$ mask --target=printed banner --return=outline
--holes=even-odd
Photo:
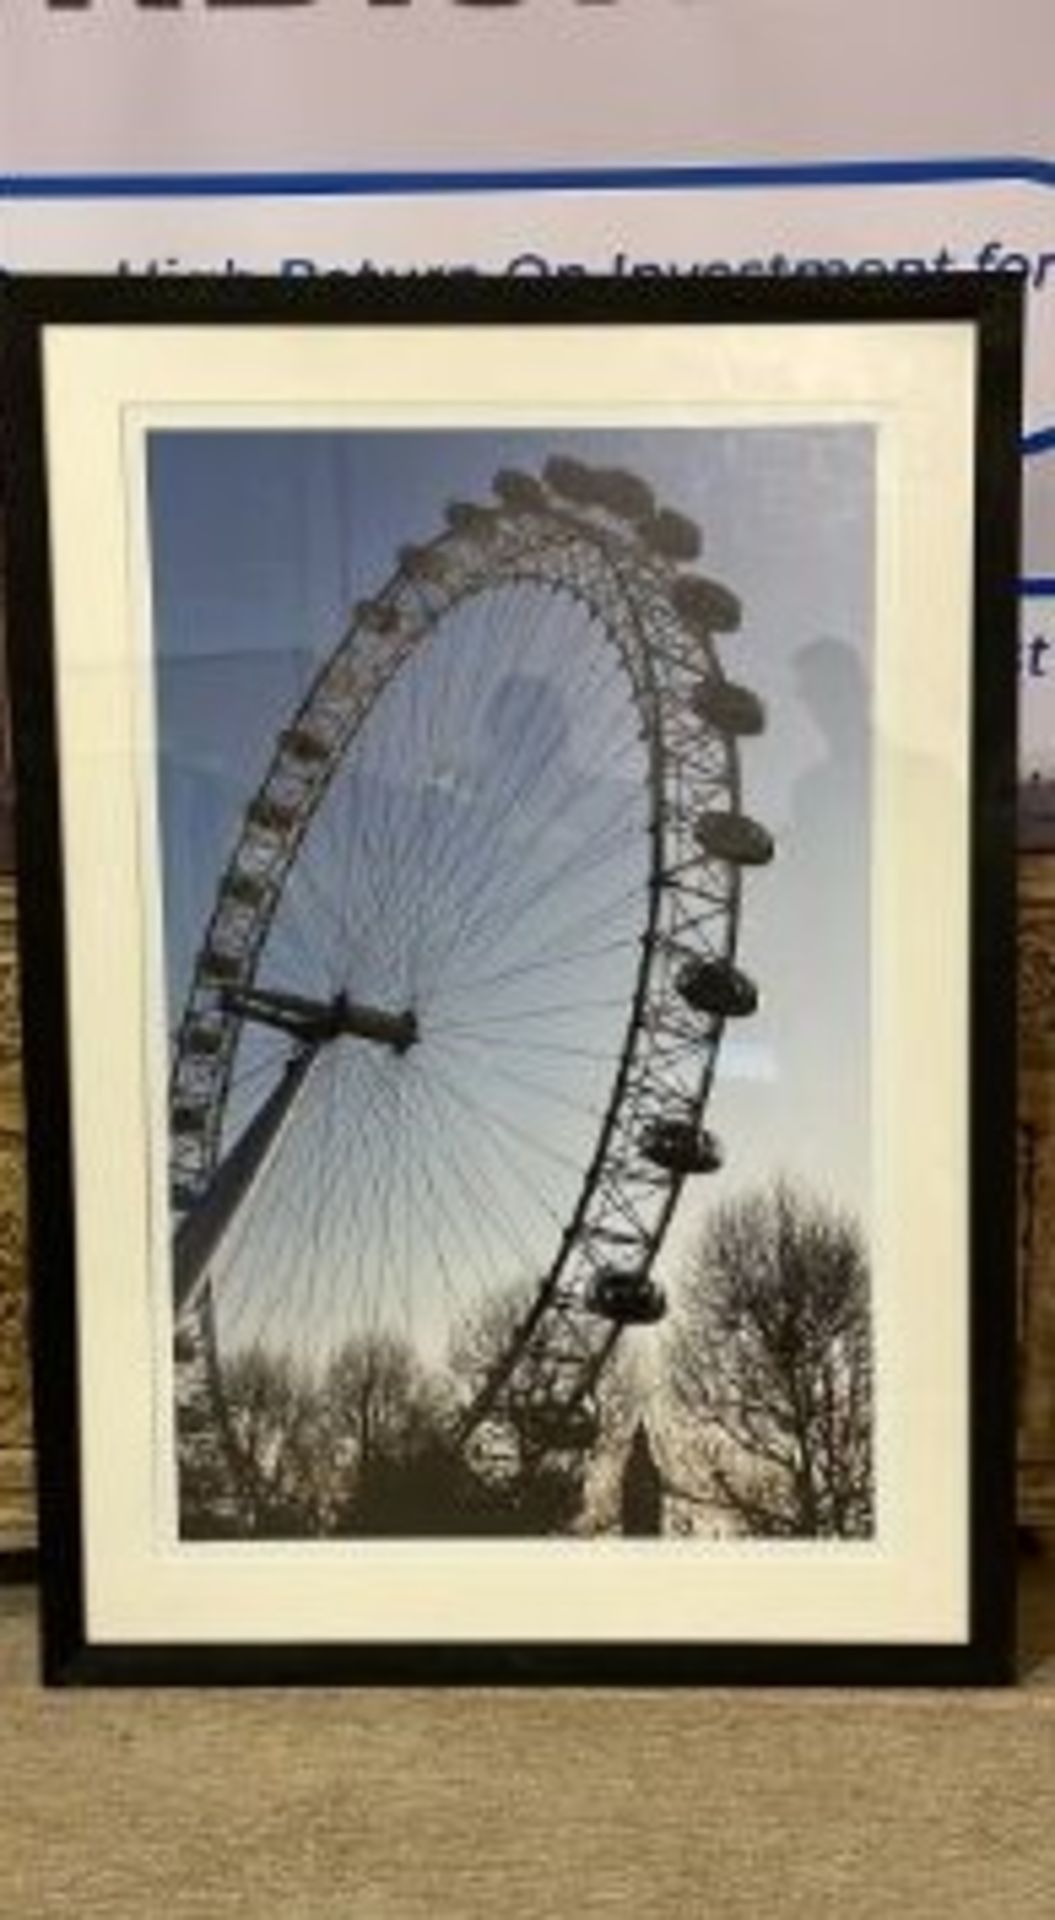
[[[1023,838],[1055,841],[1055,157],[1046,157],[1055,26],[1045,0],[1020,0],[1011,14],[987,0],[932,0],[924,15],[899,1],[871,19],[835,0],[754,0],[748,7],[705,0],[7,0],[0,13],[0,262],[7,271],[75,270],[136,274],[273,272],[295,279],[435,271],[538,277],[607,272],[622,277],[935,273],[964,269],[1025,274],[1032,295],[1026,422],[1027,486],[1021,633]]]

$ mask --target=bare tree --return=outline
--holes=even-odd
[[[348,1341],[320,1371],[300,1370],[289,1356],[252,1348],[220,1362],[214,1351],[179,1404],[181,1523],[186,1536],[306,1537],[354,1532],[382,1533],[409,1530],[411,1521],[429,1506],[425,1486],[436,1454],[444,1446],[437,1391],[405,1347],[391,1336]]]
[[[446,1376],[427,1372],[405,1344],[389,1334],[349,1340],[322,1369],[308,1373],[283,1356],[257,1349],[220,1360],[211,1326],[202,1328],[183,1367],[179,1415],[182,1531],[189,1537],[271,1537],[597,1533],[618,1527],[621,1473],[636,1409],[629,1370],[612,1360],[590,1392],[580,1392],[546,1341],[533,1340],[516,1368],[516,1391],[500,1393],[496,1414],[482,1422],[467,1445],[458,1434],[458,1412],[494,1374],[528,1312],[535,1290],[530,1284],[490,1298],[461,1327]]]
[[[681,1302],[667,1342],[668,1377],[679,1475],[696,1497],[728,1514],[741,1532],[764,1537],[868,1536],[873,1528],[873,1448],[872,1345],[868,1265],[862,1233],[855,1219],[785,1181],[717,1207],[706,1225],[681,1289]]]
[[[316,1409],[313,1383],[289,1358],[253,1348],[238,1356],[225,1371],[224,1396],[230,1444],[240,1462],[239,1479],[252,1533],[281,1537],[287,1534],[313,1533],[321,1530],[316,1445]]]
[[[188,1536],[298,1537],[323,1531],[316,1442],[317,1408],[311,1382],[287,1359],[254,1347],[236,1356],[220,1372],[215,1369],[200,1390],[182,1397],[179,1405],[180,1499],[182,1532]]]
[[[404,1343],[388,1334],[350,1341],[333,1357],[319,1391],[319,1447],[328,1464],[330,1487],[328,1531],[374,1534],[447,1531],[444,1514],[449,1482],[450,1449],[440,1390]]]

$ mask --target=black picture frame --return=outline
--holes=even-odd
[[[17,784],[21,969],[25,1036],[44,1679],[51,1684],[678,1685],[1004,1684],[1012,1678],[1014,1577],[1013,1468],[1015,657],[1022,304],[1014,279],[966,274],[912,281],[786,279],[634,285],[595,281],[536,286],[478,280],[293,287],[272,281],[19,279],[3,287],[4,503],[8,539],[9,629]],[[966,1090],[962,1110],[945,1113],[949,1136],[963,1136],[963,1267],[947,1282],[961,1358],[964,1458],[948,1463],[964,1504],[949,1581],[961,1594],[961,1627],[936,1634],[899,1619],[891,1633],[846,1619],[837,1635],[789,1632],[774,1611],[773,1632],[625,1635],[488,1631],[473,1637],[430,1631],[288,1634],[252,1617],[216,1632],[174,1627],[174,1604],[155,1632],[141,1618],[131,1632],[98,1626],[92,1590],[100,1477],[110,1472],[97,1434],[86,1443],[100,1277],[86,1248],[83,1183],[110,1179],[109,1208],[120,1214],[139,1176],[111,1154],[92,1167],[77,1057],[84,1031],[69,1014],[76,992],[79,889],[70,885],[80,832],[64,782],[62,658],[72,617],[66,559],[92,528],[73,529],[76,424],[63,423],[63,407],[99,395],[77,387],[99,360],[49,362],[52,341],[113,341],[111,425],[145,403],[138,373],[123,387],[121,348],[154,342],[159,355],[205,340],[296,340],[309,369],[324,339],[372,344],[414,338],[431,357],[466,330],[506,351],[511,368],[544,339],[610,341],[613,369],[628,346],[623,400],[635,401],[645,339],[660,358],[667,343],[726,337],[731,351],[766,334],[793,373],[811,337],[894,341],[907,370],[930,341],[958,339],[970,362],[969,471],[935,443],[932,474],[911,467],[915,504],[957,481],[967,502],[953,560],[932,559],[970,609],[952,679],[964,689],[963,770],[954,828],[964,861],[962,978],[951,985],[965,1008],[962,1057],[952,1080]],[[107,1393],[112,1400],[144,1355],[112,1351]],[[908,1127],[921,1089],[905,1083],[897,1093]],[[927,1289],[935,1278],[922,1247],[913,1285]],[[97,742],[96,768],[105,782],[113,765]],[[902,1408],[880,1400],[880,1418],[897,1424]],[[815,1579],[829,1580],[830,1559],[818,1551]],[[554,1552],[593,1553],[589,1543],[560,1543]],[[963,362],[950,384],[963,399]],[[872,940],[895,936],[879,919]],[[58,480],[56,443],[68,438]]]

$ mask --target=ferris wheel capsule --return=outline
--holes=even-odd
[[[546,460],[543,469],[543,476],[547,484],[556,495],[576,505],[590,505],[595,503],[595,469],[578,459],[563,455],[555,455]]]
[[[329,742],[319,734],[306,727],[291,728],[283,737],[283,743],[286,749],[294,759],[309,765],[316,765],[326,761],[331,751]]]
[[[601,469],[594,472],[590,494],[591,500],[617,518],[637,528],[653,521],[656,513],[654,490],[637,475],[624,469]]]
[[[597,1273],[587,1298],[590,1309],[597,1316],[621,1326],[655,1324],[666,1316],[667,1304],[664,1292],[651,1278],[647,1271],[629,1271],[610,1268]]]
[[[248,810],[247,817],[251,825],[267,833],[284,834],[295,824],[298,817],[298,803],[293,799],[284,799],[265,791],[252,801]]]
[[[546,492],[542,483],[535,475],[518,470],[504,469],[497,473],[492,483],[493,491],[502,504],[515,512],[539,512],[544,510],[546,505]]]
[[[735,809],[726,812],[706,811],[697,818],[693,830],[696,841],[707,856],[738,866],[763,866],[771,861],[775,850],[772,836],[759,822]]]
[[[474,502],[452,501],[446,508],[446,521],[452,532],[478,542],[486,542],[494,538],[499,529],[499,516],[496,510]]]
[[[660,1169],[682,1176],[712,1173],[720,1169],[723,1159],[721,1148],[715,1136],[707,1130],[698,1128],[691,1120],[669,1119],[653,1121],[643,1130],[640,1139],[641,1150],[645,1158]]]
[[[754,1013],[758,1006],[758,990],[751,979],[727,960],[692,958],[683,963],[675,975],[675,986],[682,998],[693,1011],[723,1018],[743,1018]]]
[[[742,615],[741,604],[736,595],[719,583],[699,575],[687,575],[675,581],[671,591],[672,604],[687,629],[709,640],[714,634],[733,632],[740,627]]]
[[[699,557],[703,544],[701,532],[697,524],[686,516],[670,508],[663,508],[641,527],[642,538],[652,550],[663,558],[676,563],[691,563]]]
[[[743,738],[759,736],[765,729],[766,717],[763,703],[753,690],[715,675],[701,681],[692,694],[690,704],[693,712],[701,721],[730,736]]]
[[[392,602],[378,598],[373,600],[361,600],[353,611],[353,625],[367,632],[371,632],[383,637],[392,635],[399,629],[401,622],[400,609]]]

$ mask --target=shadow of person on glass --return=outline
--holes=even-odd
[[[775,1142],[794,1143],[795,1168],[834,1198],[859,1188],[868,1151],[870,1071],[871,743],[868,681],[859,654],[843,640],[819,637],[793,655],[792,697],[805,709],[819,742],[819,753],[792,784],[785,820],[775,824],[776,854],[771,868],[749,889],[746,957],[761,991],[760,1039],[764,1039],[771,1075],[764,1097]]]
[[[761,989],[772,1056],[774,1115],[783,1138],[794,1142],[796,1167],[836,1202],[866,1209],[882,1203],[880,1190],[896,1157],[899,1206],[912,1212],[921,1182],[933,1199],[963,1182],[958,1132],[949,1126],[946,1096],[931,1098],[928,1089],[954,1084],[966,1029],[963,962],[967,845],[963,828],[966,769],[959,767],[943,715],[922,715],[899,699],[882,712],[860,655],[844,641],[823,637],[804,646],[793,658],[794,689],[819,737],[820,753],[795,780],[761,909],[752,959]],[[908,730],[924,721],[935,749],[921,754]]]
[[[796,895],[796,912],[814,919],[813,979],[801,982],[786,1032],[788,1069],[805,1117],[814,1111],[826,1114],[826,1131],[850,1153],[867,1153],[870,1080],[872,805],[872,746],[868,685],[860,656],[844,641],[823,637],[804,646],[794,658],[795,689],[821,740],[821,755],[793,785],[782,880]]]

